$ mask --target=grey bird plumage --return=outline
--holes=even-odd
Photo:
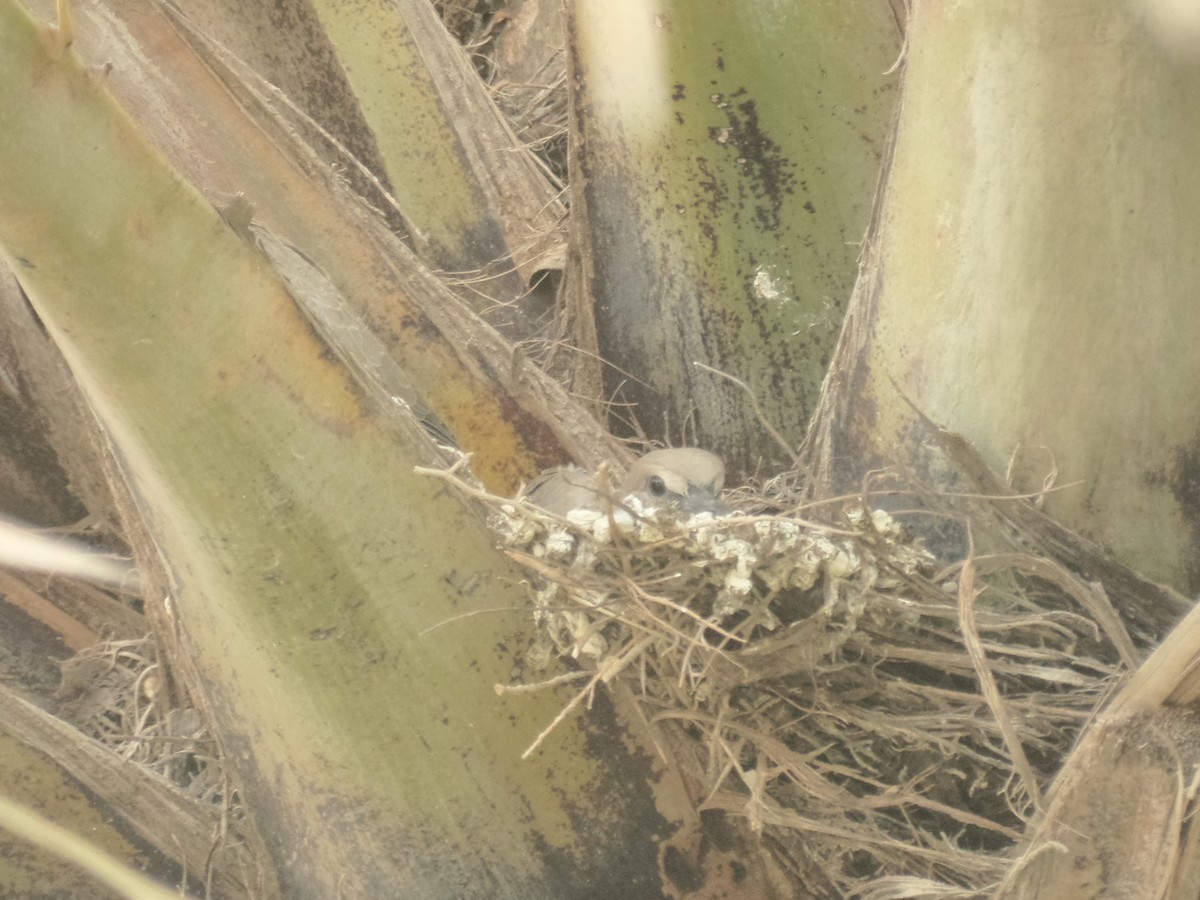
[[[718,456],[700,448],[672,448],[649,452],[635,462],[612,496],[618,504],[629,497],[637,498],[643,507],[669,505],[688,515],[703,511],[718,513],[726,511],[716,496],[724,486],[724,464]],[[564,516],[573,509],[604,510],[608,504],[595,474],[579,469],[568,468],[551,470],[539,476],[528,487],[526,495],[534,504],[552,513]]]

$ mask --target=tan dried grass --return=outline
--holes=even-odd
[[[534,742],[531,751],[601,686],[623,679],[694,783],[704,785],[700,807],[743,816],[753,830],[815,862],[846,897],[976,896],[1003,878],[1027,821],[1036,813],[1059,766],[1119,675],[1137,662],[1139,652],[1103,591],[1050,560],[1025,552],[978,553],[973,539],[964,559],[938,560],[868,493],[809,505],[794,474],[731,495],[744,514],[687,521],[628,507],[560,519],[521,502],[490,496],[449,474],[451,480],[488,505],[509,555],[530,574],[536,634],[528,655],[539,666],[563,657],[578,670],[542,683],[583,682],[572,701]],[[980,526],[964,522],[973,537]]]

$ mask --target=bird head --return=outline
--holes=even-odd
[[[724,465],[719,456],[698,448],[671,448],[649,452],[635,462],[622,482],[618,493],[620,497],[636,496],[644,506],[672,505],[687,515],[705,511],[720,514],[728,510],[716,497],[724,485]]]

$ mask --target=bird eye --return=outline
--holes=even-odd
[[[648,480],[648,489],[651,495],[657,497],[662,497],[666,492],[666,486],[662,476],[654,475]]]

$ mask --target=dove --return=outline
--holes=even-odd
[[[618,503],[630,497],[637,498],[643,508],[671,506],[687,515],[705,511],[722,514],[726,510],[717,497],[724,484],[724,464],[717,455],[698,448],[671,448],[651,451],[636,461],[611,497]],[[526,495],[531,502],[549,512],[563,516],[575,509],[603,510],[608,506],[595,474],[576,468],[553,469],[537,477],[528,487]]]

